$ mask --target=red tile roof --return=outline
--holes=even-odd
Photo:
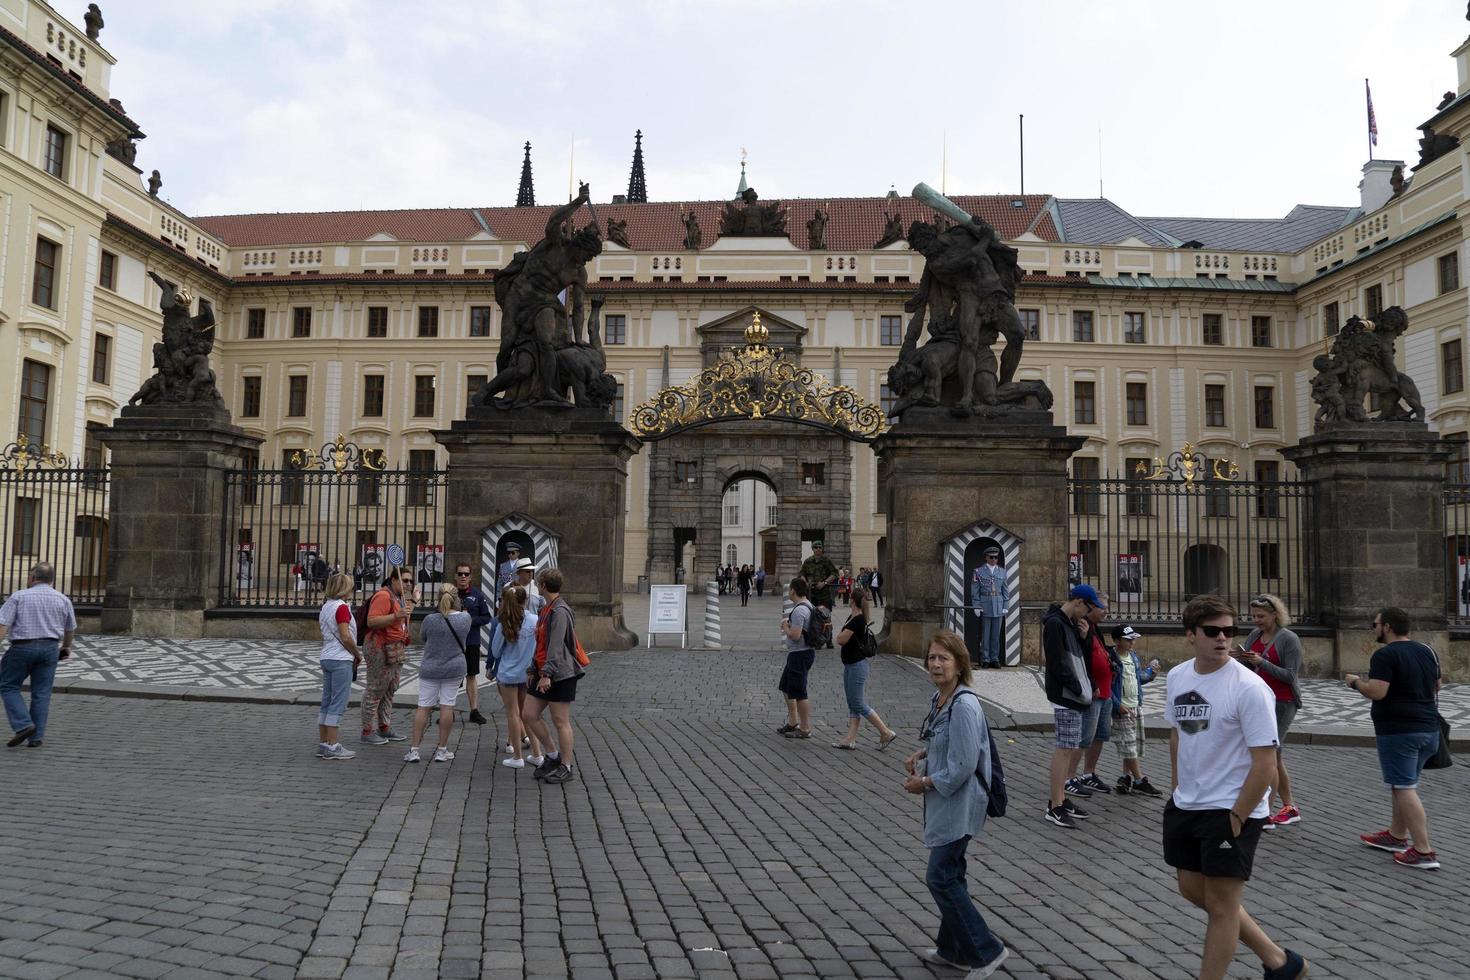
[[[362,241],[382,231],[404,242],[460,242],[481,231],[476,212],[485,220],[496,238],[533,244],[541,239],[546,221],[555,206],[545,205],[527,208],[431,209],[209,216],[194,219],[203,228],[233,247],[274,246]],[[819,205],[830,214],[826,234],[828,251],[857,251],[871,248],[883,234],[886,213],[899,211],[905,230],[912,221],[932,219],[934,211],[912,198],[863,198],[801,199],[782,202],[787,210],[787,226],[793,244],[805,250],[808,240],[806,224]],[[680,216],[686,211],[697,213],[705,248],[716,240],[724,201],[595,204],[604,233],[609,216],[627,221],[630,244],[638,251],[682,251],[685,230]],[[953,198],[959,206],[989,221],[1004,238],[1016,238],[1035,222],[1035,233],[1047,240],[1057,240],[1049,215],[1037,220],[1049,196],[965,195]],[[585,209],[577,214],[579,224],[590,220]]]

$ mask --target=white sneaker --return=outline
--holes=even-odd
[[[323,759],[332,760],[349,760],[355,757],[355,752],[347,749],[339,743],[329,747],[327,753],[322,756]]]
[[[419,748],[411,746],[404,758],[404,763],[416,763],[420,762]]]
[[[319,743],[318,747],[315,753],[316,758],[330,758],[331,750],[331,746],[326,743]]]
[[[934,965],[969,971],[969,967],[957,962],[949,960],[941,956],[938,951],[937,947],[932,947],[925,950],[920,956],[921,960]]]
[[[455,754],[442,746],[436,749],[433,759],[434,762],[450,762],[455,758]]]
[[[988,963],[983,966],[973,969],[966,975],[965,980],[985,980],[993,975],[1009,957],[1009,949],[1003,947],[1001,953]]]
[[[511,758],[503,759],[501,765],[515,769],[525,768],[526,762],[523,758]]]
[[[527,760],[532,766],[539,767],[545,763],[545,756],[532,755]]]

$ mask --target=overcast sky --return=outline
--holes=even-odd
[[[1451,52],[1470,31],[1462,0],[1274,0],[1270,2],[899,2],[773,0],[568,3],[477,0],[103,0],[105,46],[118,58],[111,89],[147,134],[136,163],[162,171],[165,197],[188,214],[514,204],[523,141],[532,141],[538,203],[565,200],[571,168],[601,202],[626,190],[634,130],[642,128],[651,200],[724,199],[734,192],[745,147],[750,183],[766,198],[877,195],[925,181],[955,193],[1014,193],[1020,189],[1017,113],[1026,114],[1026,191],[1076,198],[1098,195],[1100,126],[1104,194],[1137,215],[1282,216],[1296,203],[1354,205],[1367,147],[1363,79],[1370,76],[1380,135],[1376,156],[1417,161],[1417,129],[1457,80]]]

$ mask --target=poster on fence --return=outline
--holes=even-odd
[[[311,542],[297,542],[297,561],[294,570],[296,591],[306,590],[310,584],[317,581],[318,572],[322,572],[320,581],[325,582],[326,563],[321,559],[319,543]]]
[[[253,542],[242,542],[237,547],[236,573],[237,587],[241,590],[249,589],[253,586],[254,566]]]
[[[1142,599],[1141,581],[1142,575],[1141,556],[1137,554],[1118,554],[1116,558],[1117,576],[1116,595],[1119,600],[1136,602]]]
[[[383,544],[368,543],[363,545],[356,585],[358,589],[376,590],[385,577],[386,549]]]
[[[1082,583],[1085,571],[1083,560],[1083,555],[1079,553],[1070,553],[1068,556],[1068,580],[1069,586],[1074,586]]]
[[[444,546],[436,544],[422,544],[417,546],[416,551],[417,582],[424,584],[439,583],[443,581],[444,553]]]
[[[1458,559],[1458,611],[1460,617],[1470,617],[1470,556],[1460,555]]]

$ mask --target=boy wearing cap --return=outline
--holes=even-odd
[[[1111,635],[1115,642],[1117,655],[1122,669],[1115,674],[1113,692],[1115,714],[1112,739],[1120,757],[1124,771],[1115,787],[1118,793],[1125,795],[1133,793],[1154,797],[1163,795],[1149,781],[1141,769],[1145,732],[1143,723],[1141,686],[1154,679],[1160,665],[1157,659],[1151,660],[1146,668],[1142,666],[1134,649],[1135,642],[1142,636],[1129,625],[1123,624],[1114,628]]]

